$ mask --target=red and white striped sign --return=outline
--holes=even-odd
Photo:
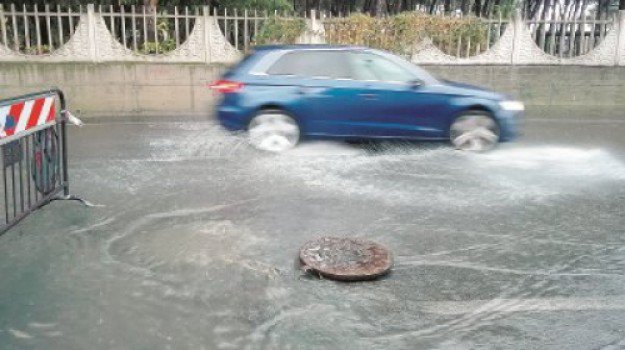
[[[45,97],[23,101],[13,104],[4,106],[0,106],[0,138],[11,136],[27,130],[37,126],[46,124],[55,120],[55,96]]]

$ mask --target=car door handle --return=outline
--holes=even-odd
[[[303,86],[301,86],[301,87],[297,89],[297,94],[300,95],[314,95],[324,90],[317,87]]]
[[[365,93],[357,95],[367,100],[372,100],[377,99],[378,94],[372,94]]]
[[[297,94],[303,96],[307,98],[316,98],[320,99],[332,97],[326,93],[326,89],[319,87],[300,87],[294,92]]]

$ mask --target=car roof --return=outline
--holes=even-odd
[[[292,44],[290,45],[267,45],[255,46],[254,50],[258,51],[277,50],[317,50],[321,49],[344,50],[364,50],[369,48],[361,46],[341,45],[317,44]]]

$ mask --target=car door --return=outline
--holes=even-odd
[[[317,77],[304,82],[302,86],[302,94],[307,100],[307,124],[310,129],[309,133],[314,135],[339,136],[356,136],[364,134],[363,125],[358,123],[359,104],[361,103],[361,97],[358,93],[358,87],[354,86],[356,82],[345,79],[330,79],[323,77]]]
[[[358,124],[359,112],[358,107],[362,101],[362,82],[351,79],[351,75],[348,52],[340,49],[309,49],[289,51],[282,56],[267,70],[267,75],[275,76],[279,75],[283,77],[280,81],[287,85],[296,87],[295,93],[297,97],[291,105],[297,106],[294,111],[307,135],[350,136],[363,134],[362,125]]]
[[[419,75],[388,58],[372,52],[364,51],[355,51],[350,54],[350,58],[354,79],[360,81],[363,85],[359,93],[363,100],[359,108],[360,122],[367,127],[364,132],[370,135],[382,137],[397,137],[438,138],[445,134],[450,96],[438,93],[436,89],[428,85]]]

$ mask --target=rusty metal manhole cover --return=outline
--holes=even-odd
[[[328,237],[323,237],[305,243],[300,250],[300,260],[305,270],[313,271],[324,277],[337,280],[350,281],[371,280],[389,272],[393,263],[391,253],[384,247],[374,242],[359,239]]]

